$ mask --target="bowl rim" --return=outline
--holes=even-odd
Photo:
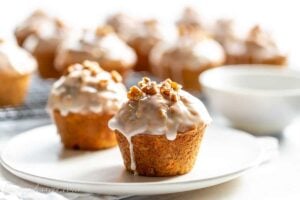
[[[207,70],[199,75],[198,81],[199,81],[201,85],[205,90],[205,88],[213,90],[227,93],[245,95],[268,96],[276,97],[276,96],[280,97],[285,96],[300,96],[300,84],[299,88],[285,89],[273,90],[253,89],[238,87],[222,87],[211,84],[208,77],[216,76],[216,75],[223,71],[225,71],[231,75],[235,73],[243,73],[247,72],[247,75],[251,70],[252,74],[256,73],[265,73],[265,75],[272,74],[278,76],[289,76],[297,78],[300,80],[300,70],[296,70],[288,68],[288,66],[282,66],[262,64],[240,64],[236,65],[225,65]]]

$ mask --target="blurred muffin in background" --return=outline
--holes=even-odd
[[[54,60],[57,48],[63,40],[67,33],[68,33],[68,29],[61,20],[54,17],[48,15],[41,10],[36,11],[18,26],[15,31],[15,35],[19,45],[20,45],[26,49],[34,55],[38,63],[39,72],[42,78],[58,78],[59,74],[54,67]]]
[[[123,13],[118,13],[108,17],[106,20],[106,24],[112,27],[113,27],[114,31],[119,35],[119,37],[127,43],[130,41],[134,34],[135,36],[136,32],[137,27],[138,28],[140,21],[135,18],[130,16]]]
[[[137,55],[137,62],[134,68],[135,71],[145,71],[150,72],[150,68],[149,57],[150,52],[155,45],[163,39],[159,24],[157,21],[152,19],[148,20],[138,20],[124,14],[118,14],[111,16],[107,19],[107,24],[111,25],[116,31],[118,35],[126,41],[135,51]]]
[[[194,91],[199,91],[201,88],[199,84],[198,78],[199,74],[206,70],[223,64],[225,60],[225,55],[224,51],[222,47],[218,42],[206,35],[207,34],[198,29],[193,27],[180,27],[179,29],[180,35],[176,41],[170,44],[168,44],[163,42],[154,47],[151,53],[150,58],[152,66],[152,73],[162,79],[169,78],[178,82],[184,86],[187,90]]]
[[[216,40],[220,42],[224,48],[226,53],[226,64],[268,64],[282,66],[286,64],[287,60],[287,55],[277,44],[270,34],[263,30],[257,25],[252,27],[244,37],[238,34],[237,33],[234,21],[229,19],[223,19],[217,21],[216,26],[214,32],[214,36]]]
[[[179,19],[177,20],[176,25],[182,27],[187,27],[185,28],[193,27],[199,29],[204,29],[204,24],[199,13],[194,9],[191,7],[186,7],[183,11]]]
[[[15,43],[6,41],[0,38],[0,82],[1,80],[0,89],[0,106],[16,106],[22,104],[25,99],[27,92],[31,75],[36,68],[37,65],[35,59],[26,51],[21,48]]]
[[[57,127],[57,129],[65,148],[87,150],[97,150],[112,147],[118,145],[114,133],[108,127],[108,121],[121,107],[126,100],[126,89],[122,83],[122,77],[116,71],[108,72],[105,71],[99,67],[98,63],[89,61],[86,61],[81,64],[75,64],[69,67],[65,74],[56,82],[54,84],[49,97],[47,109],[52,116]]]
[[[124,76],[128,72],[132,69],[136,62],[136,55],[133,49],[127,45],[124,41],[119,38],[110,26],[105,26],[99,27],[94,31],[90,30],[84,30],[78,33],[74,33],[67,38],[58,49],[55,61],[55,67],[62,75],[69,65],[76,63],[80,63],[86,60],[90,60],[99,63],[104,70],[109,71],[115,70]]]

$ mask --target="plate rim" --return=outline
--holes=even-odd
[[[259,150],[257,158],[250,162],[242,168],[238,170],[228,173],[199,180],[200,179],[187,180],[171,182],[159,182],[161,181],[153,182],[141,182],[129,183],[131,182],[121,183],[106,182],[100,181],[101,182],[91,181],[72,181],[64,180],[53,178],[45,177],[29,173],[16,169],[10,165],[5,161],[5,154],[10,145],[9,144],[18,139],[22,137],[26,134],[29,134],[40,129],[55,127],[54,123],[38,127],[20,133],[9,140],[6,144],[1,153],[0,160],[1,165],[8,171],[12,174],[22,179],[39,184],[50,187],[64,188],[61,186],[66,184],[74,186],[77,188],[81,185],[89,186],[108,187],[137,187],[141,188],[151,186],[155,187],[164,186],[174,186],[187,185],[187,184],[191,185],[230,178],[227,180],[217,182],[220,184],[231,180],[256,167],[261,163],[261,159],[263,156],[263,150],[257,141],[255,141]],[[235,132],[235,134],[241,134],[255,140],[256,138],[248,133],[236,129],[214,125],[213,127],[222,128]],[[206,187],[198,187],[198,189],[202,188]],[[74,188],[73,186],[68,189]],[[45,184],[46,181],[49,184]],[[113,148],[118,148],[117,146]],[[216,183],[212,185],[217,185]],[[117,193],[122,193],[121,191]]]

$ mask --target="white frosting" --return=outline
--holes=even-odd
[[[135,36],[136,32],[139,28],[139,24],[140,22],[136,19],[132,17],[122,13],[117,13],[117,14],[110,16],[106,21],[107,24],[113,27],[116,32],[123,40],[127,42],[129,41]]]
[[[29,53],[18,46],[14,43],[10,43],[5,41],[1,42],[0,40],[0,72],[2,72],[12,74],[20,74],[20,75],[32,73],[36,68],[37,64],[35,60]]]
[[[166,78],[164,72],[170,70],[174,79],[182,84],[182,73],[183,69],[189,69],[194,70],[201,69],[201,67],[206,67],[209,65],[222,64],[225,58],[225,54],[223,48],[219,43],[212,39],[207,38],[199,40],[195,40],[187,36],[185,36],[178,38],[180,39],[173,44],[162,43],[158,45],[151,51],[150,60],[153,67],[153,71],[157,76],[161,77]],[[168,70],[163,69],[168,67]]]
[[[108,61],[115,61],[123,63],[124,67],[131,67],[136,61],[136,55],[134,51],[114,33],[112,32],[102,36],[97,35],[94,31],[82,31],[82,32],[74,34],[64,41],[58,52],[57,57],[55,61],[55,65],[59,71],[61,67],[64,67],[63,64],[69,55],[70,52],[83,53],[81,54],[88,56],[83,59],[91,59],[95,61],[101,62],[101,60]]]
[[[95,75],[93,75],[91,71],[82,69],[79,64],[76,64],[78,69],[73,70],[67,75],[63,76],[54,84],[49,97],[48,104],[48,108],[50,111],[55,110],[59,110],[62,115],[68,115],[68,113],[77,113],[84,114],[92,112],[95,113],[102,113],[115,114],[121,107],[126,100],[126,88],[121,82],[117,82],[112,79],[112,75],[107,72],[102,70]],[[99,82],[106,81],[106,87],[99,87]]]
[[[67,33],[68,31],[67,27],[58,19],[50,16],[40,11],[37,11],[34,13],[19,26],[17,27],[16,31],[17,37],[22,36],[26,38],[22,45],[26,49],[31,52],[34,52],[37,47],[47,49],[47,46],[51,45],[56,47],[60,43]]]
[[[152,95],[146,95],[137,101],[133,100],[129,100],[109,122],[108,126],[113,130],[117,130],[127,138],[130,145],[131,161],[131,169],[135,171],[135,165],[133,147],[131,140],[132,137],[139,134],[165,135],[168,140],[175,140],[178,133],[183,133],[193,129],[198,125],[207,126],[212,120],[205,107],[201,101],[183,90],[179,90],[178,93],[179,98],[178,101],[172,101],[159,93]]]
[[[124,14],[120,13],[108,18],[107,23],[115,29],[117,33],[122,39],[135,48],[138,48],[139,53],[147,55],[155,44],[163,38],[162,29],[161,25],[154,20],[140,20],[136,19]]]

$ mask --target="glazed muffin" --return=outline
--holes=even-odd
[[[244,37],[238,34],[237,33],[234,22],[232,20],[224,19],[218,21],[214,33],[215,37],[222,45],[226,53],[226,64],[269,64],[275,66],[284,66],[287,61],[287,54],[277,45],[275,41],[271,36],[271,35],[264,31],[257,25],[251,28],[247,35]]]
[[[156,20],[147,20],[141,21],[130,17],[124,14],[117,14],[108,18],[107,23],[113,27],[120,36],[122,38],[134,49],[137,55],[137,62],[134,68],[135,71],[145,71],[150,72],[149,54],[152,49],[159,41],[163,40],[162,32],[158,23]]]
[[[107,148],[115,146],[117,143],[114,133],[107,126],[108,121],[120,108],[126,100],[126,91],[125,86],[121,83],[122,79],[117,71],[107,72],[99,67],[98,63],[89,61],[84,61],[83,64],[75,64],[69,67],[64,76],[63,76],[54,84],[49,97],[47,108],[55,123],[62,142],[67,149],[95,150]]]
[[[62,75],[69,65],[87,60],[91,60],[99,63],[104,70],[109,71],[115,70],[124,76],[130,71],[136,62],[136,55],[133,49],[118,37],[110,26],[105,26],[101,27],[98,27],[95,31],[87,30],[71,35],[68,39],[65,40],[59,49],[55,61],[55,67]]]
[[[202,72],[206,70],[223,64],[225,60],[225,56],[224,51],[221,45],[216,41],[208,36],[200,30],[194,29],[195,28],[189,29],[183,28],[180,33],[181,33],[178,39],[174,42],[169,44],[167,43],[161,43],[154,47],[152,51],[150,56],[150,60],[152,65],[152,73],[158,77],[162,79],[170,78],[178,82],[184,86],[187,90],[194,91],[199,91],[201,88],[199,84],[198,77]]]
[[[41,11],[36,11],[28,18],[16,28],[15,33],[16,38],[19,44],[34,55],[38,63],[39,72],[42,78],[58,78],[59,74],[54,67],[54,60],[57,48],[66,36],[68,32],[68,28],[63,24],[61,20],[50,16]]]
[[[17,44],[6,41],[0,38],[0,79],[2,83],[0,86],[0,106],[16,106],[21,104],[24,102],[27,92],[31,75],[35,70],[37,65],[35,59],[27,52],[19,47]]]
[[[109,122],[109,127],[116,132],[118,142],[125,166],[127,170],[136,174],[144,176],[173,176],[188,173],[192,168],[195,162],[203,135],[211,119],[206,109],[200,100],[181,89],[180,85],[168,79],[158,84],[152,81],[148,78],[145,78],[136,86],[131,87],[128,93],[128,100],[114,117]]]

